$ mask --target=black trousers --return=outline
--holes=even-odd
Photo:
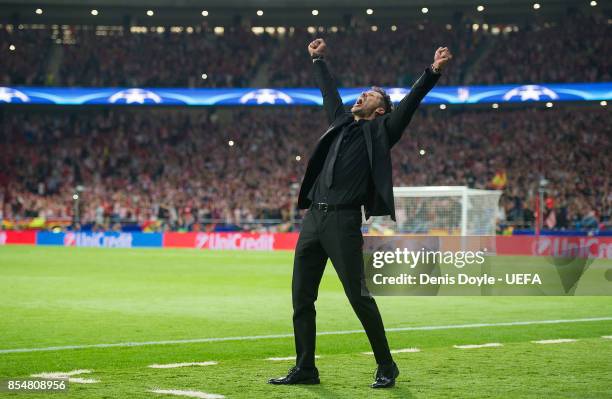
[[[364,328],[378,364],[389,364],[392,360],[381,316],[375,301],[370,295],[362,295],[362,288],[365,288],[363,265],[363,238],[361,232],[361,212],[357,210],[343,210],[326,212],[311,208],[305,216],[295,251],[292,286],[293,320],[297,358],[295,363],[299,367],[310,368],[315,366],[316,313],[314,304],[318,295],[318,290],[327,260],[330,259],[340,279],[347,297]]]

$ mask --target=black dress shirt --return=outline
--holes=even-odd
[[[367,121],[359,120],[351,123],[344,127],[340,133],[333,140],[322,170],[318,177],[316,182],[312,189],[309,197],[315,203],[362,205],[367,200],[368,184],[370,177],[370,171],[369,160],[362,126]]]

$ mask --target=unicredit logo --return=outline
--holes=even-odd
[[[206,247],[208,240],[209,234],[205,233],[198,233],[196,236],[195,243],[195,247],[198,248],[206,248]]]
[[[75,233],[66,233],[64,236],[64,246],[75,246],[76,242],[76,238]]]
[[[121,233],[114,235],[109,235],[102,233],[77,233],[69,232],[64,235],[64,246],[93,247],[129,248],[132,248],[132,235],[128,233]]]
[[[539,256],[547,256],[577,258],[595,258],[612,259],[612,243],[608,243],[601,239],[596,237],[543,237],[534,241],[532,245],[532,254]]]
[[[232,233],[197,233],[195,243],[196,248],[209,249],[242,250],[274,250],[274,234],[254,234]]]
[[[544,238],[539,238],[533,242],[532,247],[532,253],[535,255],[540,256],[547,255],[551,245],[551,239],[546,237],[542,237]]]

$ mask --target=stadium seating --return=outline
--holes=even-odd
[[[93,30],[76,30],[73,36],[76,43],[72,45],[63,45],[64,53],[59,80],[62,85],[107,86],[192,87],[247,87],[268,48],[271,40],[266,36],[259,37],[243,29],[237,28],[229,30],[222,36],[217,36],[209,32],[160,34],[156,33],[136,34],[125,34],[118,41],[116,36],[97,36]],[[219,54],[228,54],[232,56],[219,57]],[[206,73],[206,79],[201,78]]]
[[[133,33],[123,28],[102,34],[93,27],[73,26],[60,31],[56,29],[18,29],[14,26],[0,28],[0,44],[3,49],[15,44],[16,49],[0,60],[0,78],[3,85],[32,84],[95,86],[143,86],[240,87],[258,85],[273,87],[314,86],[310,69],[303,67],[309,62],[305,46],[315,36],[325,36],[331,49],[331,58],[340,83],[345,86],[385,85],[390,86],[409,85],[413,79],[430,61],[436,46],[445,45],[455,52],[454,64],[442,83],[447,85],[478,84],[610,81],[612,67],[610,59],[612,26],[604,15],[595,14],[588,17],[577,14],[559,21],[549,22],[536,19],[524,24],[508,25],[478,25],[478,29],[468,21],[452,24],[429,22],[393,25],[358,25],[350,27],[326,27],[323,32],[297,27],[281,35],[257,34],[242,26],[227,26],[221,35],[206,27],[175,33],[165,29],[163,33],[148,30],[144,33]]]
[[[51,39],[51,31],[48,29],[9,29],[5,27],[0,29],[0,46],[3,51],[3,55],[0,59],[0,85],[39,85],[51,83],[46,75],[47,59],[52,42]]]
[[[0,192],[3,198],[5,219],[20,219],[37,216],[70,218],[73,213],[75,186],[85,185],[80,202],[83,223],[93,223],[110,228],[117,222],[130,222],[148,226],[151,220],[164,221],[157,227],[184,230],[203,228],[207,221],[218,220],[258,229],[264,226],[250,223],[263,219],[286,221],[290,218],[292,197],[304,171],[306,160],[318,135],[324,131],[325,123],[321,110],[316,108],[248,108],[151,111],[147,108],[75,111],[15,111],[5,116],[0,137]],[[610,221],[612,153],[612,133],[607,108],[580,107],[559,109],[475,110],[429,109],[420,112],[393,152],[395,185],[462,185],[504,189],[500,223],[522,227],[532,224],[537,185],[542,177],[548,179],[546,204],[555,214],[556,220],[552,228],[596,228]]]

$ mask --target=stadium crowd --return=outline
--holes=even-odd
[[[79,85],[92,86],[131,86],[166,87],[244,87],[248,85],[264,56],[269,50],[271,38],[266,35],[259,37],[242,28],[234,28],[219,36],[203,31],[191,33],[153,33],[124,35],[118,40],[117,36],[98,36],[94,30],[75,30],[73,36],[76,43],[72,45],[64,45],[63,62],[61,66],[59,84],[69,86]]]
[[[46,69],[47,67],[47,60],[51,46],[51,33],[49,29],[33,29],[15,30],[4,27],[0,29],[0,45],[4,54],[0,57],[0,85],[6,86],[11,85],[42,85],[47,83]]]
[[[146,229],[198,230],[215,220],[242,225],[262,219],[290,220],[296,187],[303,174],[308,155],[326,123],[319,108],[233,108],[215,110],[111,110],[16,112],[5,113],[0,138],[0,200],[4,219],[72,217],[75,203],[72,197],[78,184],[85,186],[79,198],[81,222],[111,229],[118,222],[135,222]],[[559,109],[485,110],[448,110],[429,109],[421,111],[394,150],[394,184],[399,185],[467,185],[478,188],[498,188],[504,190],[500,216],[501,225],[532,226],[537,185],[543,178],[547,180],[547,222],[550,228],[600,228],[610,224],[612,208],[612,157],[612,130],[607,109],[581,108]]]
[[[484,35],[461,26],[449,29],[429,23],[424,23],[414,27],[396,26],[394,31],[388,25],[372,32],[371,27],[366,27],[323,34],[330,50],[329,58],[340,86],[350,87],[373,86],[409,86],[431,62],[436,46],[442,43],[454,51],[453,67],[445,77],[445,84],[459,84],[462,80],[467,68],[483,41]],[[314,35],[304,30],[297,30],[293,35],[285,39],[279,49],[272,55],[273,65],[283,65],[283,68],[270,68],[270,84],[279,87],[301,87],[314,85],[312,72],[303,66],[309,62],[308,55],[304,50],[304,43],[312,42]]]
[[[546,197],[544,214],[549,228],[563,229],[574,228],[597,228],[610,223],[612,214],[612,160],[609,155],[612,151],[612,128],[609,123],[609,112],[604,106],[600,109],[528,109],[497,111],[483,110],[456,113],[450,116],[431,113],[415,124],[412,133],[417,140],[404,139],[395,151],[394,173],[396,177],[394,184],[412,186],[439,185],[467,185],[471,187],[503,190],[500,213],[500,223],[518,226],[533,226],[539,185],[543,184]],[[418,156],[421,150],[425,150],[425,156]]]
[[[363,22],[344,27],[326,27],[323,32],[296,27],[282,34],[254,33],[244,26],[227,26],[220,35],[205,25],[176,33],[165,27],[164,32],[130,33],[130,29],[124,27],[103,36],[93,27],[68,27],[68,32],[46,29],[21,29],[5,26],[0,29],[0,45],[4,50],[13,45],[14,49],[0,59],[0,82],[5,85],[36,84],[91,86],[133,86],[242,87],[257,84],[272,87],[314,86],[312,75],[304,65],[309,63],[305,45],[315,36],[325,36],[332,51],[331,56],[339,82],[344,86],[407,86],[429,62],[436,46],[445,45],[455,53],[454,65],[444,80],[446,85],[479,84],[610,81],[612,67],[610,59],[612,26],[604,15],[594,14],[588,17],[575,13],[560,21],[546,22],[535,19],[525,24],[500,26],[473,23],[467,20],[452,24],[424,20],[420,23],[374,26]],[[50,73],[55,62],[59,63],[56,73]],[[60,51],[50,51],[53,46]]]
[[[85,191],[81,195],[83,221],[111,226],[115,221],[133,221],[142,225],[154,219],[167,220],[172,228],[192,228],[195,220],[214,219],[250,221],[256,219],[288,219],[291,196],[289,185],[291,181],[297,181],[301,168],[295,157],[303,152],[307,138],[323,128],[320,118],[314,118],[314,109],[305,109],[296,113],[274,109],[260,110],[234,109],[212,114],[205,110],[189,112],[185,111],[128,112],[121,110],[105,112],[31,114],[27,113],[11,114],[4,123],[1,150],[0,186],[3,186],[4,218],[36,217],[67,217],[74,213],[72,197],[78,184],[85,185]],[[236,125],[219,122],[222,117],[245,121]]]
[[[567,82],[606,82],[612,80],[612,62],[608,54],[612,53],[612,25],[607,17],[601,16],[587,17],[575,15],[559,23],[540,26],[530,26],[508,35],[499,36],[494,42],[485,62],[477,63],[465,83],[472,84],[534,83]]]

